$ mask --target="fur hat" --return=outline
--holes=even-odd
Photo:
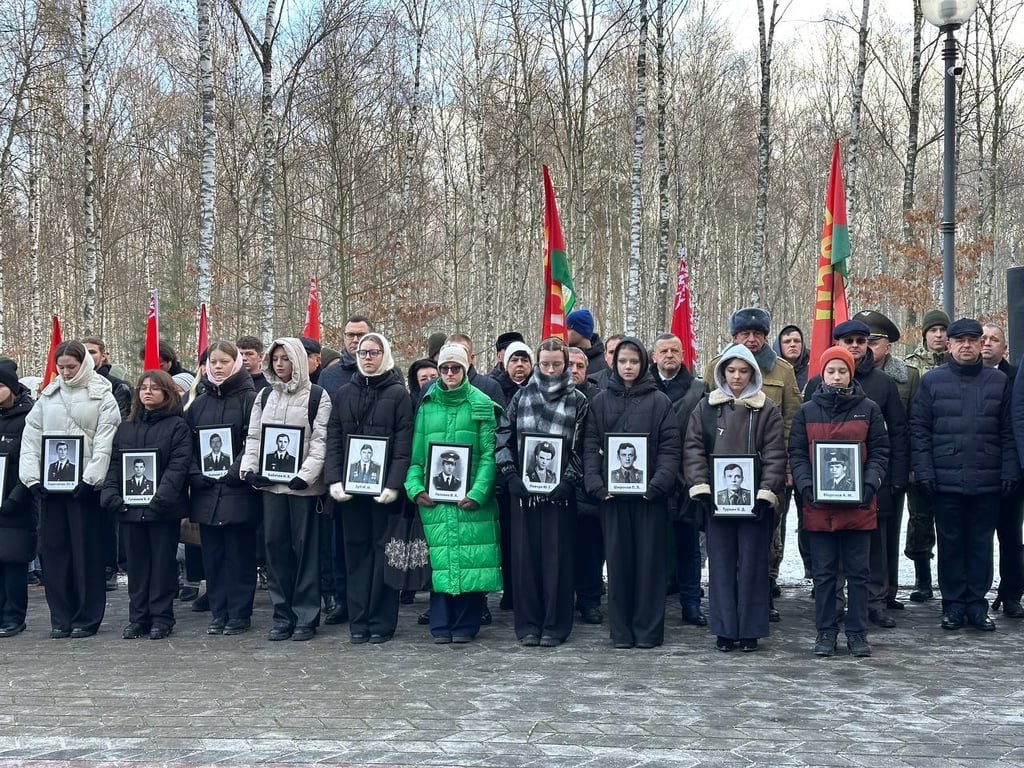
[[[460,344],[447,344],[439,350],[438,367],[447,363],[455,363],[461,366],[464,371],[468,371],[469,366],[468,355],[464,347]]]
[[[759,331],[767,335],[770,329],[771,318],[768,312],[759,308],[743,308],[734,312],[729,321],[729,335],[734,336],[743,331]]]
[[[566,317],[566,328],[576,331],[581,336],[589,340],[594,333],[594,318],[589,309],[577,309],[569,313]]]
[[[519,331],[511,331],[500,334],[497,338],[495,344],[496,351],[500,351],[506,349],[512,342],[524,342],[524,337]]]

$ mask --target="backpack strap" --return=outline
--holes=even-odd
[[[319,407],[322,398],[325,390],[320,386],[312,383],[307,405],[307,417],[310,429],[312,430]],[[260,397],[261,409],[265,409],[267,404],[272,387],[269,386],[262,389],[260,393]]]

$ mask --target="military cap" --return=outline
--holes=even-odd
[[[869,327],[871,336],[877,338],[885,337],[891,342],[895,342],[899,340],[901,335],[898,327],[890,319],[880,312],[872,310],[860,312],[854,315],[853,319],[862,321]]]

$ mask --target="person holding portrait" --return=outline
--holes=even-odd
[[[209,442],[211,453],[190,467],[190,520],[199,525],[202,557],[211,616],[206,632],[210,635],[238,635],[250,630],[257,579],[257,528],[262,498],[251,485],[242,481],[239,475],[242,453],[238,448],[244,445],[257,392],[254,378],[246,365],[244,351],[229,340],[217,340],[209,346],[202,391],[183,415],[197,443],[205,428],[217,427],[229,430],[235,454],[233,459],[225,452],[219,454],[227,461],[208,461],[224,444],[218,432],[212,432]],[[227,472],[219,477],[210,477],[206,472],[223,469]]]
[[[770,584],[769,579],[769,547],[774,521],[774,511],[785,488],[787,462],[782,412],[762,389],[762,374],[754,354],[741,343],[732,343],[723,351],[712,370],[713,391],[696,407],[688,423],[684,444],[683,467],[691,498],[702,505],[705,518],[709,571],[709,621],[719,651],[729,652],[738,644],[742,651],[756,651],[759,639],[769,635]],[[756,490],[751,516],[716,516],[712,493],[712,481],[717,485],[723,480],[711,477],[714,456],[755,455],[760,466],[759,476],[748,480]]]
[[[110,464],[101,494],[101,502],[108,511],[119,515],[127,560],[129,603],[129,623],[122,632],[123,639],[135,639],[145,636],[158,640],[170,636],[175,622],[173,604],[178,588],[177,552],[181,518],[187,515],[188,474],[193,458],[193,446],[187,425],[182,417],[181,400],[171,376],[162,370],[154,369],[143,372],[135,388],[129,420],[120,424],[114,438]],[[152,479],[144,476],[142,485],[152,496],[148,503],[126,505],[123,493],[130,495],[139,488],[138,469],[146,470],[145,462],[137,458],[133,461],[134,477],[124,478],[122,455],[141,451],[154,451],[156,456],[156,488]]]
[[[820,383],[794,417],[788,446],[790,466],[802,506],[802,520],[811,557],[814,584],[816,637],[814,651],[817,656],[834,655],[838,633],[836,583],[840,573],[845,573],[848,599],[844,626],[849,652],[855,656],[870,656],[872,652],[866,633],[869,616],[869,592],[871,533],[877,526],[877,494],[886,478],[890,457],[890,438],[881,408],[866,395],[860,383],[854,379],[856,368],[853,356],[845,346],[834,346],[820,356]],[[856,441],[859,445],[859,458],[863,463],[861,504],[834,504],[815,497],[814,441]],[[825,454],[826,472],[819,470],[818,487],[823,491],[854,491],[855,483],[839,450]]]
[[[332,396],[331,417],[328,426],[325,480],[341,516],[344,538],[336,543],[344,552],[350,637],[353,644],[380,644],[391,640],[397,628],[399,593],[384,582],[389,521],[402,511],[401,491],[409,467],[413,428],[412,401],[394,361],[389,341],[382,334],[371,332],[361,336],[356,353],[358,372]],[[373,448],[368,443],[358,442],[351,447],[358,449],[360,459],[346,468],[347,445],[353,436],[388,438],[388,459],[385,467],[373,461]],[[353,483],[382,483],[379,494],[372,496],[350,493],[343,480]]]
[[[615,350],[605,389],[591,401],[585,427],[584,446],[584,480],[587,493],[597,501],[604,535],[608,578],[608,613],[611,641],[615,648],[653,648],[664,643],[666,572],[664,537],[668,522],[668,501],[676,486],[677,468],[680,462],[681,444],[678,420],[669,397],[659,389],[650,372],[650,357],[644,344],[637,338],[626,336],[621,339]],[[616,495],[609,492],[607,470],[605,457],[609,433],[631,433],[647,435],[648,481],[643,494]],[[619,461],[623,462],[623,451],[619,451]]]
[[[557,647],[567,639],[573,627],[574,601],[574,557],[576,514],[575,492],[583,477],[582,432],[589,406],[586,397],[575,389],[569,372],[567,347],[561,339],[551,338],[543,340],[537,352],[537,364],[525,384],[512,398],[505,413],[500,418],[497,433],[497,468],[513,502],[510,510],[514,624],[517,639],[523,646]],[[549,440],[539,440],[528,457],[519,455],[522,436],[531,432],[562,439],[563,467],[560,478],[551,463],[558,453]],[[530,493],[523,481],[520,468],[522,461],[528,463],[527,476],[531,483],[557,484],[548,494]]]
[[[497,505],[494,494],[496,413],[502,410],[488,396],[470,384],[467,374],[470,366],[467,351],[459,344],[446,344],[440,351],[438,361],[439,376],[423,394],[415,419],[410,464],[405,483],[406,494],[418,505],[429,550],[433,588],[430,599],[429,624],[434,643],[471,643],[479,632],[486,593],[502,589]],[[456,503],[433,501],[427,491],[431,443],[458,443],[470,446],[470,466],[465,498]]]
[[[51,638],[85,638],[96,634],[105,613],[106,593],[103,545],[105,532],[96,522],[100,517],[99,488],[106,478],[114,436],[121,421],[120,411],[109,381],[95,372],[93,358],[79,341],[66,341],[57,346],[54,355],[58,376],[42,390],[27,418],[19,461],[19,479],[41,501],[40,558],[46,576],[44,586],[51,619]],[[43,435],[82,436],[81,476],[73,493],[48,493],[42,482]]]

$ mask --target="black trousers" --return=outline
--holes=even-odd
[[[770,586],[768,572],[769,546],[774,524],[773,515],[767,515],[761,520],[742,519],[712,516],[706,522],[706,533],[709,573],[709,623],[712,634],[732,639],[756,639],[769,635],[769,618]]]
[[[180,519],[167,521],[135,522],[122,521],[121,534],[125,542],[128,570],[129,620],[147,627],[157,626],[174,627],[173,603],[178,589],[177,547],[180,534]]]
[[[502,598],[505,603],[514,602],[515,598],[512,551],[511,546],[511,510],[513,502],[509,494],[502,490],[495,495],[498,506],[499,516],[499,541],[501,557],[501,568],[503,583],[503,589]]]
[[[675,545],[675,565],[679,599],[681,607],[685,610],[695,610],[700,608],[701,596],[701,559],[699,541],[699,530],[693,522],[682,520],[672,521],[673,536]]]
[[[201,548],[212,617],[226,621],[251,619],[256,583],[256,526],[252,523],[200,525]]]
[[[0,567],[0,626],[20,625],[25,622],[28,604],[27,583],[28,572],[26,562],[1,562]]]
[[[877,493],[877,524],[875,529],[870,532],[869,572],[868,581],[868,600],[869,610],[885,611],[890,589],[889,560],[889,522],[893,516],[892,497],[887,487],[883,486]]]
[[[268,590],[273,606],[273,623],[295,627],[314,628],[320,624],[320,578],[319,555],[320,522],[316,510],[317,497],[263,492],[264,526]]]
[[[557,504],[545,501],[524,506],[521,500],[514,499],[511,511],[511,542],[515,599],[514,608],[515,635],[519,640],[528,635],[548,635],[563,641],[567,639],[573,627],[574,593],[574,536],[576,516],[575,504]]]
[[[665,551],[664,534],[667,523],[665,504],[636,501],[613,501],[602,504],[602,520],[608,571],[608,617],[612,642],[660,645],[664,637],[665,587]],[[767,537],[763,543],[764,555],[763,575],[767,581]]]
[[[836,586],[839,573],[844,573],[849,597],[846,610],[845,629],[847,633],[865,631],[867,626],[869,561],[871,544],[870,531],[842,530],[833,532],[807,531],[806,536],[810,550],[815,591],[815,622],[817,630],[837,629],[836,610]]]
[[[599,608],[601,601],[603,586],[604,543],[600,517],[595,514],[577,514],[575,521],[574,552],[574,581],[576,596],[576,607],[581,610],[587,608]]]
[[[960,494],[940,492],[931,497],[938,543],[938,581],[941,592],[944,612],[955,612],[973,617],[985,613],[988,608],[986,595],[993,582],[993,538],[999,511],[999,494]]]
[[[344,561],[346,572],[346,589],[350,631],[352,635],[393,635],[397,625],[399,605],[399,593],[384,583],[388,521],[390,514],[401,514],[402,501],[386,505],[379,504],[367,496],[355,496],[352,500],[338,505],[335,509],[340,510],[344,532]]]
[[[486,592],[470,592],[457,595],[435,592],[430,592],[430,630],[433,637],[466,636],[476,638],[481,626],[480,622],[483,608],[486,602]]]
[[[999,567],[1000,579],[998,594],[1002,601],[1020,601],[1024,588],[1024,549],[1022,545],[1022,522],[1024,522],[1024,496],[1019,491],[1000,499],[996,531],[999,547]]]
[[[103,557],[106,576],[116,573],[119,569],[119,546],[118,542],[119,520],[116,514],[100,506],[98,522],[103,531]]]
[[[340,605],[347,605],[347,593],[343,518],[340,504],[327,495],[322,498],[326,514],[320,515],[321,530],[320,535],[320,585],[322,596],[334,596]]]
[[[98,629],[104,616],[106,601],[102,526],[97,524],[99,512],[98,493],[86,491],[78,499],[70,494],[48,494],[42,504],[40,527],[40,559],[44,574],[45,595],[50,612],[52,628],[66,630],[78,628],[94,632]]]
[[[907,491],[901,490],[896,494],[890,487],[889,491],[892,503],[892,514],[884,520],[886,531],[886,562],[889,586],[887,594],[887,600],[896,599],[899,589],[899,568],[901,549],[900,537]]]

